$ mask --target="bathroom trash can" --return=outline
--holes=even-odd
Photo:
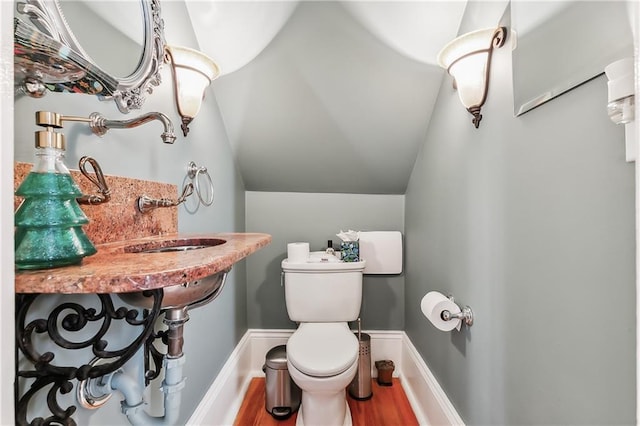
[[[392,386],[392,378],[393,372],[395,368],[393,361],[389,360],[381,360],[375,362],[375,366],[377,370],[378,374],[377,379],[378,384],[382,386]]]
[[[286,345],[279,345],[269,350],[266,355],[266,359],[263,368],[265,375],[265,408],[274,418],[283,419],[288,417],[299,409],[301,397],[301,389],[294,383],[289,374],[287,366]]]

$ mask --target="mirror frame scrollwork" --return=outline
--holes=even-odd
[[[165,44],[164,31],[164,22],[161,16],[159,0],[140,0],[144,24],[144,43],[142,55],[136,70],[130,75],[126,77],[113,77],[117,82],[117,86],[112,95],[99,97],[104,100],[113,99],[121,113],[128,113],[132,109],[140,109],[146,100],[146,94],[153,93],[153,86],[158,86],[161,82],[160,70],[164,62],[164,48]],[[99,67],[86,52],[82,47],[66,20],[58,0],[25,0],[17,3],[17,12],[28,16],[33,25],[41,32],[78,53],[97,68]]]

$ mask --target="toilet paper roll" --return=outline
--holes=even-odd
[[[289,243],[287,246],[287,251],[288,261],[292,263],[300,263],[307,262],[309,257],[309,242],[296,242],[294,243]]]
[[[421,301],[421,309],[426,318],[438,329],[442,331],[450,331],[454,329],[460,330],[461,324],[461,319],[453,319],[446,321],[442,319],[441,314],[445,309],[454,314],[461,312],[461,309],[452,301],[441,293],[433,291],[426,294]]]

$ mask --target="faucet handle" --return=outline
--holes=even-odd
[[[35,119],[38,126],[46,127],[61,128],[63,127],[63,121],[86,122],[91,122],[92,118],[81,117],[75,116],[66,116],[55,112],[47,111],[37,111]]]
[[[39,126],[46,127],[63,128],[62,121],[62,115],[58,113],[47,111],[37,111],[35,116],[36,124]]]
[[[194,189],[193,184],[189,183],[183,189],[181,196],[176,200],[166,198],[154,199],[146,195],[138,196],[137,203],[137,208],[140,213],[146,213],[151,211],[157,208],[166,207],[173,207],[185,202],[186,198],[192,194]]]
[[[111,192],[107,185],[104,175],[99,164],[94,158],[87,156],[83,156],[79,162],[79,168],[82,174],[98,188],[98,192],[102,195],[93,195],[83,194],[81,197],[77,198],[78,203],[83,204],[88,204],[93,205],[105,203],[109,201],[111,196]],[[86,166],[87,162],[91,165],[95,176],[92,176],[87,170]]]
[[[184,186],[183,191],[181,195],[176,202],[176,205],[180,204],[186,201],[186,198],[193,194],[194,190],[194,186],[192,183],[188,183],[188,184]]]

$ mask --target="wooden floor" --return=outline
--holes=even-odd
[[[354,426],[404,426],[419,425],[398,379],[393,378],[393,386],[379,386],[374,378],[372,382],[373,397],[367,401],[359,401],[347,396]],[[253,378],[250,384],[234,424],[236,426],[295,426],[297,413],[285,420],[276,420],[265,410],[265,378]]]

